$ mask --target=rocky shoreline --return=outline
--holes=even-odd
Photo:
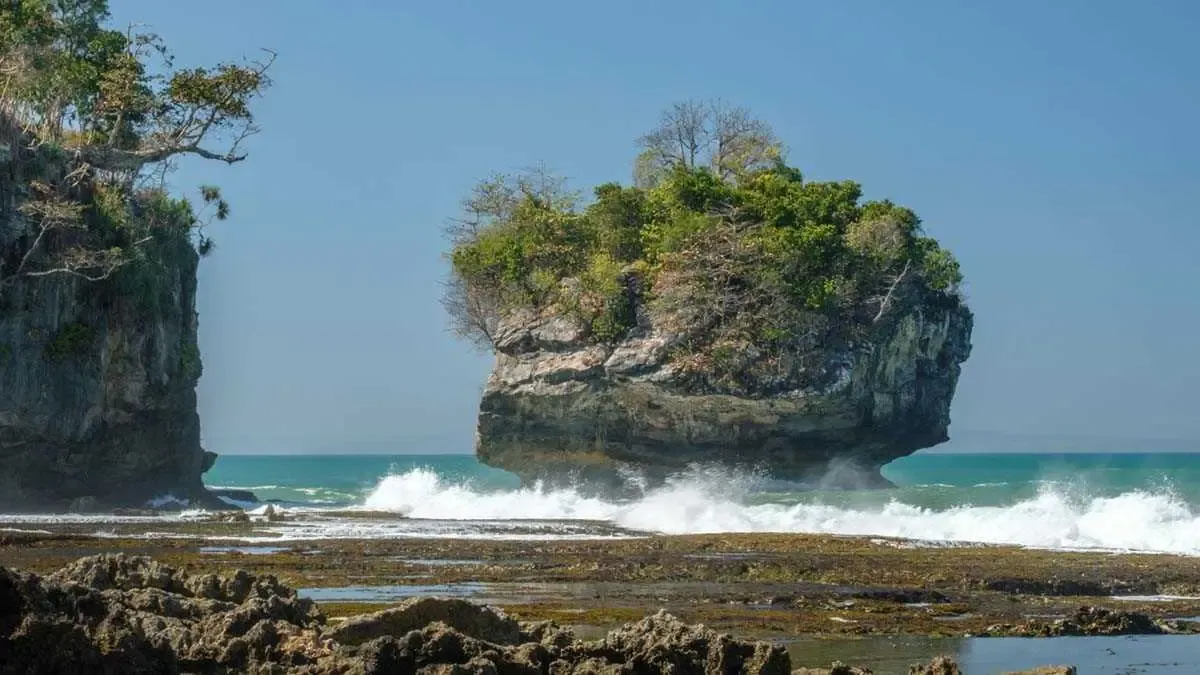
[[[925,546],[909,541],[821,535],[708,535],[545,541],[429,538],[292,540],[310,524],[295,514],[238,514],[241,518],[168,521],[130,517],[106,523],[99,534],[94,523],[12,523],[0,528],[0,565],[48,576],[82,556],[110,553],[146,555],[191,574],[246,572],[273,576],[316,601],[326,616],[341,618],[384,609],[405,598],[439,595],[483,602],[529,621],[549,620],[595,636],[663,609],[682,620],[741,636],[784,641],[899,636],[959,641],[973,637],[1049,637],[1069,635],[1200,634],[1200,559],[1178,556],[1046,551],[990,546]],[[366,524],[380,515],[356,514]]]
[[[788,653],[776,644],[739,640],[700,625],[689,625],[662,611],[588,642],[552,622],[520,622],[500,611],[461,600],[429,598],[412,599],[390,608],[337,622],[329,620],[319,607],[270,575],[256,576],[240,570],[228,575],[191,574],[141,555],[106,554],[82,558],[45,577],[0,567],[0,673],[306,673],[312,675],[411,673],[433,675],[682,673],[768,675],[870,673],[840,663],[823,670],[793,669]],[[911,674],[950,675],[960,672],[951,659],[911,667]],[[1057,667],[1041,673],[1075,673],[1073,668]]]

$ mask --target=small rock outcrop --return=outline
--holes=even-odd
[[[988,627],[986,634],[995,635],[1033,637],[1089,636],[1145,635],[1165,634],[1175,632],[1192,632],[1190,626],[1174,626],[1177,622],[1158,620],[1144,613],[1133,611],[1113,610],[1101,607],[1083,606],[1076,610],[1071,616],[1054,620],[1032,619],[1016,624],[1000,624]]]
[[[613,482],[623,466],[635,467],[653,478],[698,463],[767,470],[775,478],[857,487],[886,483],[876,470],[888,462],[947,440],[950,408],[961,366],[971,352],[972,314],[963,302],[912,283],[897,287],[893,302],[861,341],[833,344],[796,357],[779,379],[804,379],[821,372],[808,388],[780,389],[775,382],[759,382],[761,395],[731,395],[699,384],[673,360],[673,350],[691,337],[686,330],[668,330],[644,313],[628,336],[614,344],[598,344],[566,316],[517,313],[502,319],[495,344],[497,358],[480,403],[476,452],[483,463],[513,472],[528,480],[591,479]],[[836,472],[841,465],[852,465],[854,471]]]
[[[341,644],[358,645],[389,635],[403,635],[414,630],[419,630],[432,623],[440,622],[453,629],[476,638],[497,644],[514,645],[522,641],[521,626],[516,621],[488,608],[457,599],[423,598],[413,598],[396,607],[369,614],[349,618],[329,632],[329,636]]]

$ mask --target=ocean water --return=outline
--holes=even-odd
[[[696,466],[671,478],[667,484],[625,499],[604,499],[576,490],[521,485],[515,476],[481,465],[470,455],[426,455],[222,456],[205,478],[209,486],[248,490],[298,516],[271,535],[285,538],[444,536],[530,538],[643,536],[648,533],[781,532],[830,533],[904,538],[928,544],[995,543],[1054,549],[1095,549],[1200,555],[1200,454],[1174,453],[955,454],[919,453],[889,464],[882,473],[898,487],[881,490],[827,490],[820,483],[801,486],[766,480],[757,475]]]

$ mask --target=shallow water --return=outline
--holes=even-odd
[[[217,554],[238,553],[248,555],[270,555],[290,550],[284,547],[264,546],[207,546],[199,548],[199,552],[203,554]]]
[[[432,597],[465,598],[475,596],[485,588],[484,584],[468,582],[452,584],[377,586],[361,586],[318,588],[301,588],[296,590],[300,596],[319,602],[394,602],[416,597]]]
[[[1157,675],[1194,675],[1200,671],[1200,636],[1065,637],[1061,638],[928,638],[907,637],[870,637],[858,639],[806,639],[787,643],[794,667],[827,667],[834,660],[872,668],[876,675],[907,675],[908,666],[944,654],[954,656],[965,672],[971,675],[989,675],[1044,665],[1074,664],[1082,675],[1128,675],[1146,673]]]

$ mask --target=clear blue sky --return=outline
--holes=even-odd
[[[814,179],[859,179],[869,197],[888,197],[910,206],[962,262],[978,326],[953,409],[955,430],[1200,438],[1200,214],[1194,198],[1200,188],[1200,4],[1188,0],[854,1],[727,3],[684,1],[584,3],[327,0],[112,0],[117,22],[146,22],[176,48],[181,66],[252,54],[261,46],[279,51],[274,86],[259,108],[264,133],[252,140],[250,160],[233,168],[187,164],[174,178],[179,187],[218,182],[233,205],[233,219],[212,231],[219,247],[201,271],[202,415],[206,444],[218,452],[383,448],[399,452],[470,451],[477,398],[491,362],[447,334],[438,295],[444,268],[440,227],[472,184],[488,173],[544,161],[581,187],[629,176],[634,139],[655,122],[659,109],[678,98],[718,96],[749,107],[774,125],[791,149],[790,160]]]

